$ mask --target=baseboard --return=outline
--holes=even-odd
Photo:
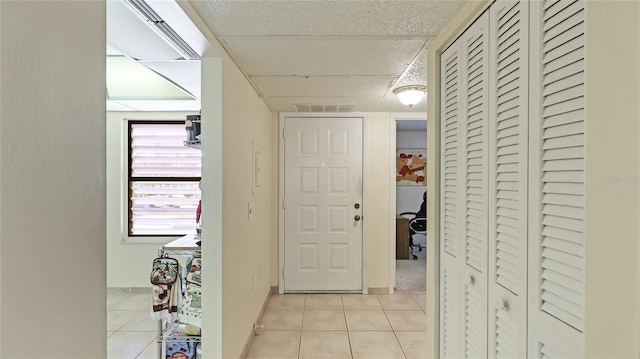
[[[404,291],[400,291],[396,290],[395,293],[398,294],[415,295],[426,295],[426,291],[410,291],[412,290]]]
[[[369,287],[368,290],[368,294],[389,294],[389,287],[385,287],[375,288]]]
[[[107,290],[107,294],[151,294],[152,292],[152,288],[150,287],[108,287]]]
[[[251,346],[256,335],[257,335],[255,328],[251,328],[250,332],[245,344],[242,352],[239,359],[246,359],[249,349]],[[254,323],[258,324],[262,322],[262,319],[266,309],[268,303],[272,294],[277,294],[277,287],[272,287],[270,291],[268,292],[258,317]],[[274,293],[274,288],[276,289]]]

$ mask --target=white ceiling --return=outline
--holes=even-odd
[[[107,72],[106,76],[107,94],[107,111],[196,111],[200,109],[201,76],[199,60],[187,60],[154,31],[121,0],[109,0],[107,4]],[[195,40],[190,42],[199,50],[203,52],[207,42],[200,33],[194,31],[195,27],[175,2],[161,1],[154,5],[162,5],[156,10],[163,13],[163,18],[172,17],[174,25],[182,25],[181,31],[184,35],[195,34]],[[184,31],[190,24],[192,30]]]
[[[427,85],[424,60],[427,44],[460,8],[465,1],[441,1],[433,0],[411,1],[229,1],[204,0],[190,2],[197,12],[235,61],[272,111],[296,111],[295,104],[351,105],[354,112],[379,112],[426,111],[425,101],[409,109],[400,103],[391,91],[398,86],[412,84]]]
[[[420,1],[377,1],[349,0],[337,1],[303,0],[291,1],[189,0],[191,5],[241,69],[258,94],[272,111],[296,111],[296,105],[325,105],[312,107],[336,109],[335,105],[358,112],[402,112],[407,111],[426,112],[425,101],[410,109],[399,102],[391,90],[399,86],[413,84],[426,85],[425,54],[429,42],[461,7],[465,1],[424,0]],[[174,83],[199,100],[199,70],[196,79],[192,70],[195,63],[188,64],[164,44],[157,44],[157,40],[146,40],[148,30],[135,23],[135,15],[126,12],[128,6],[119,0],[108,2],[108,43]],[[172,0],[146,0],[174,30],[194,27]],[[185,40],[198,36],[186,31]],[[203,49],[199,38],[194,48]]]

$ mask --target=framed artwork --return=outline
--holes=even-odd
[[[397,149],[396,164],[396,185],[419,186],[424,186],[426,178],[426,149]]]

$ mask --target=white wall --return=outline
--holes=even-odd
[[[640,121],[640,1],[586,1],[586,8],[586,61],[587,69],[585,82],[587,107],[586,116],[586,174],[585,189],[587,193],[585,208],[586,265],[585,320],[585,353],[588,358],[640,358],[640,224],[638,220],[640,213],[640,144],[639,130]]]
[[[390,218],[394,217],[393,207],[390,203],[390,192],[393,185],[389,171],[395,158],[391,157],[390,129],[391,117],[390,113],[367,113],[365,125],[364,161],[364,183],[363,216],[364,235],[366,238],[368,287],[372,289],[380,289],[385,292],[389,291],[390,281],[389,273],[391,256],[390,249],[391,230]]]
[[[31,358],[106,357],[105,144],[105,5],[103,1],[64,2],[36,1],[1,1],[0,6],[1,121],[0,196],[1,297],[0,317],[1,336],[0,358]]]
[[[107,112],[107,119],[106,123],[107,131],[107,284],[109,288],[150,287],[149,272],[152,261],[157,255],[159,247],[177,238],[158,238],[144,243],[144,239],[127,240],[126,204],[127,182],[127,124],[125,119],[133,119],[148,120],[153,119],[184,120],[186,115],[197,114],[192,112]]]
[[[278,187],[273,181],[277,170],[277,158],[272,150],[277,139],[274,135],[274,125],[277,129],[277,115],[270,111],[187,1],[178,3],[212,45],[203,58],[202,100],[203,141],[210,140],[202,145],[203,155],[203,259],[211,264],[203,269],[203,298],[207,301],[203,305],[203,313],[210,313],[203,321],[203,358],[239,358],[247,340],[253,332],[253,326],[271,289],[273,248],[276,241],[276,205],[274,200],[278,193],[271,190]],[[252,150],[254,142],[263,148],[263,167],[264,191],[258,196],[252,196]],[[247,214],[247,205],[250,200],[253,206],[253,214],[250,219]]]
[[[222,174],[223,170],[222,163],[222,60],[214,54],[207,53],[201,61],[202,78],[208,80],[202,82],[202,151],[203,158],[202,165],[202,211],[202,258],[204,262],[209,264],[203,267],[202,272],[204,278],[203,285],[204,300],[202,305],[203,313],[208,313],[202,317],[202,356],[208,358],[222,358],[223,346],[223,306],[222,279],[223,264],[222,255],[222,219],[223,215],[222,200]],[[242,331],[234,335],[242,336]]]
[[[226,55],[223,59],[222,105],[222,249],[223,354],[224,358],[238,358],[259,314],[265,299],[271,288],[272,244],[277,239],[274,235],[275,224],[273,213],[277,211],[275,199],[277,194],[272,191],[273,171],[277,171],[277,158],[271,151],[273,141],[278,141],[273,136],[273,126],[277,126],[277,117],[264,104],[231,60]],[[254,142],[263,148],[263,167],[264,189],[259,196],[252,196],[252,149]],[[252,202],[253,215],[248,218],[248,202]]]
[[[423,195],[426,190],[426,186],[417,186],[397,185],[396,183],[396,214],[404,212],[414,212],[418,211],[422,202]],[[396,148],[427,148],[427,135],[426,131],[396,131]]]

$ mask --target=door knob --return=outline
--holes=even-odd
[[[496,308],[500,310],[508,310],[508,305],[509,307],[507,300],[503,298],[497,298],[496,301]]]
[[[359,203],[355,203],[354,206],[355,209],[359,209],[360,208],[360,204]]]
[[[360,221],[361,218],[360,215],[355,215],[354,218],[355,221]]]
[[[469,285],[473,285],[475,283],[475,279],[473,275],[469,274],[467,277],[467,284]]]

